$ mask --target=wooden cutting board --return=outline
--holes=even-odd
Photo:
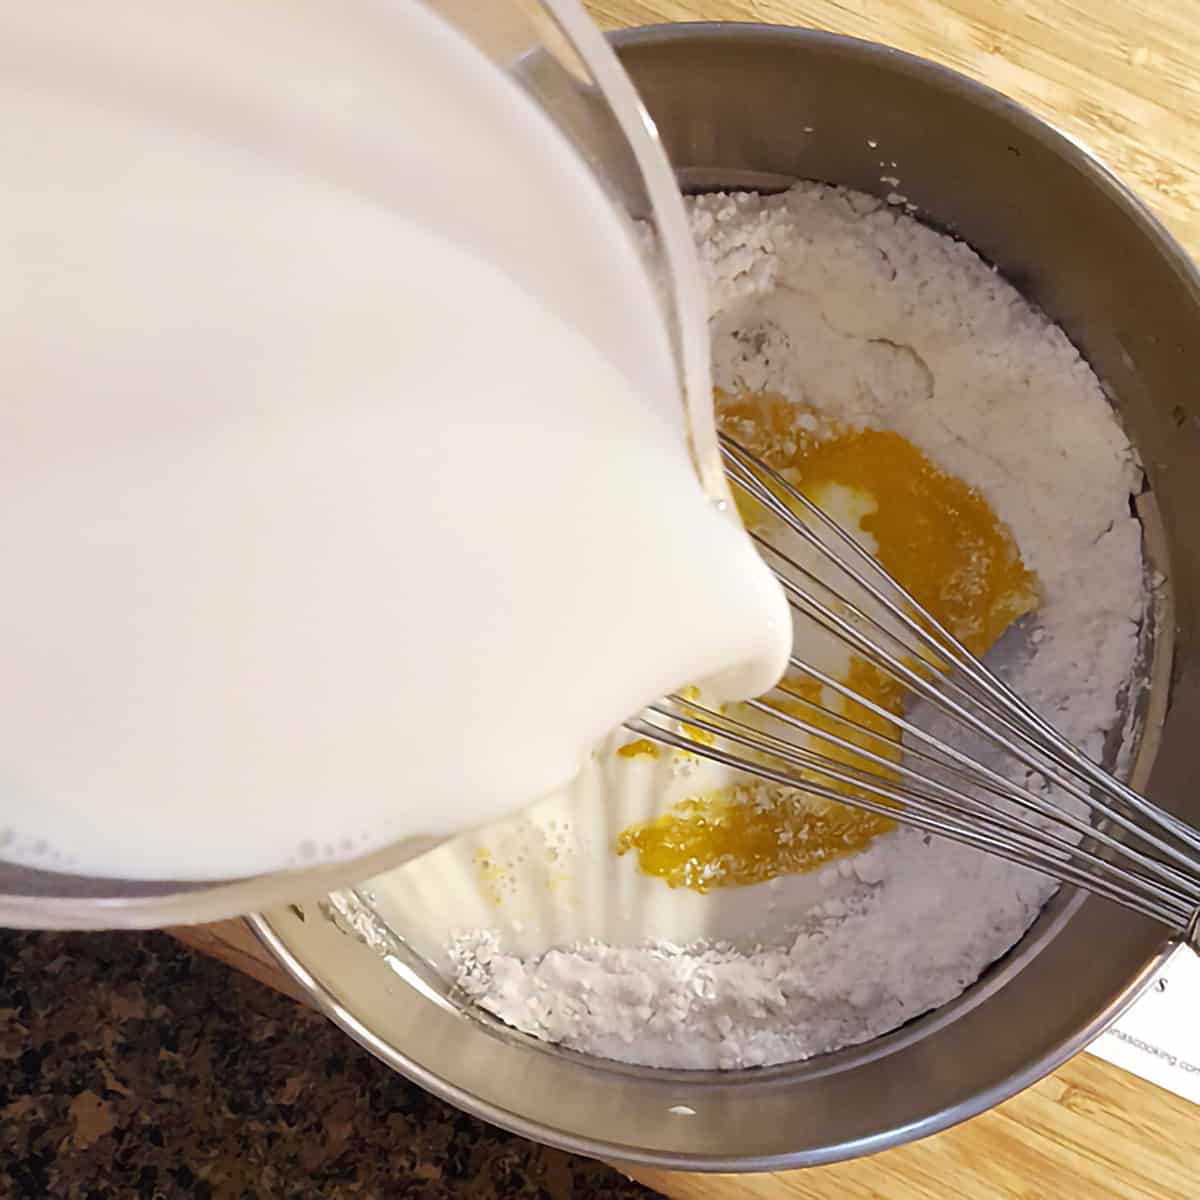
[[[1200,0],[592,0],[589,7],[604,28],[663,21],[746,20],[812,26],[877,40],[946,64],[992,84],[1086,143],[1135,189],[1195,255],[1200,249]],[[1200,1108],[1085,1054],[1007,1104],[954,1130],[872,1158],[808,1171],[756,1176],[711,1176],[628,1169],[637,1179],[678,1200],[1003,1200],[1193,1200],[1200,1195]],[[171,932],[292,995],[298,994],[244,925],[230,922]]]

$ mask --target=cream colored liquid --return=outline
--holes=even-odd
[[[509,812],[569,780],[603,734],[650,699],[691,680],[714,680],[726,694],[757,692],[779,675],[788,643],[786,605],[739,529],[702,492],[685,450],[671,362],[652,292],[627,234],[592,179],[517,91],[411,5],[156,3],[125,0],[98,9],[0,16],[5,221],[0,232],[3,430],[0,440],[0,540],[6,563],[0,602],[0,854],[14,862],[120,878],[220,879],[356,855],[410,838],[447,835]]]

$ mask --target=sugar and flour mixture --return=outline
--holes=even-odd
[[[802,183],[782,196],[704,196],[689,204],[709,282],[718,409],[725,426],[795,475],[979,653],[1023,617],[1023,649],[1003,665],[1016,689],[1088,753],[1099,756],[1134,668],[1144,597],[1139,525],[1129,512],[1141,469],[1096,379],[1066,338],[969,249],[868,196]],[[585,1052],[656,1066],[736,1068],[795,1060],[872,1038],[956,996],[1019,938],[1055,888],[1039,875],[836,805],[817,810],[746,786],[703,765],[625,738],[614,741],[570,794],[547,802],[529,818],[551,850],[537,910],[508,911],[530,870],[513,826],[465,842],[485,882],[493,917],[459,922],[441,942],[442,963],[474,1000],[519,1029]],[[411,914],[428,891],[440,850],[398,882],[372,884]],[[849,660],[842,675],[894,713],[905,703]]]

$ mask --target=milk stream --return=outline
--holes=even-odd
[[[129,879],[221,879],[345,858],[412,838],[444,836],[520,807],[569,780],[604,733],[651,699],[684,683],[714,678],[727,694],[761,691],[780,673],[788,641],[786,604],[739,529],[704,496],[687,456],[673,368],[655,299],[628,232],[571,149],[516,87],[418,5],[297,0],[113,0],[103,5],[17,6],[0,15],[2,164],[0,530],[5,565],[0,614],[0,857],[45,869]]]

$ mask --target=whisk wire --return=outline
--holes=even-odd
[[[752,751],[765,745],[781,758],[802,769],[815,772],[853,788],[862,788],[904,810],[917,806],[928,815],[931,805],[943,804],[956,815],[995,821],[996,809],[976,797],[909,768],[903,761],[894,761],[872,754],[865,756],[876,765],[912,781],[917,786],[888,784],[887,778],[780,739],[728,715],[703,708],[686,701],[686,724],[738,743]],[[1018,788],[1004,797],[1023,809],[1062,824],[1100,844],[1124,854],[1144,871],[1122,871],[1123,879],[1136,875],[1164,901],[1173,895],[1160,884],[1195,889],[1195,885],[1169,865],[1158,862],[1031,792]],[[1041,844],[1051,844],[1092,864],[1096,869],[1118,871],[1113,864],[1010,811],[1006,821]],[[764,712],[811,737],[819,737],[845,751],[861,754],[860,748],[790,714],[782,713],[752,701]],[[846,800],[846,792],[834,790],[822,798]],[[657,705],[650,710],[662,715],[673,715]],[[886,814],[897,818],[896,808]],[[1200,890],[1195,897],[1200,904]]]
[[[782,476],[737,443],[723,435],[722,446],[732,482],[821,553],[825,561],[865,590],[937,655],[942,655],[987,693],[982,697],[969,693],[950,675],[938,672],[936,685],[873,641],[779,570],[775,573],[790,599],[803,599],[801,611],[821,627],[851,645],[864,658],[967,727],[1071,795],[1074,799],[1195,874],[1195,852],[1200,850],[1200,834],[1165,814],[1087,759],[981,663],[862,546]],[[830,549],[778,496],[780,491],[833,535],[855,561],[860,561],[916,614],[916,619]],[[1095,797],[1086,785],[1089,781],[1112,801],[1131,796],[1142,824]],[[815,577],[760,536],[759,541],[807,580]],[[1066,776],[1058,767],[1061,746],[1070,751]],[[1182,851],[1159,835],[1172,834],[1188,847]],[[896,635],[868,615],[867,622],[894,639]],[[816,581],[835,598],[839,594],[826,580]],[[984,720],[965,706],[972,703],[984,711]],[[1071,770],[1078,759],[1087,769]],[[1043,729],[1048,736],[1040,741],[1037,736]]]
[[[1170,832],[1194,851],[1200,852],[1200,832],[1160,809],[1084,755],[1003,681],[985,668],[940,621],[933,616],[846,531],[775,470],[729,436],[721,434],[721,449],[730,479],[814,546],[830,563],[864,589],[892,615],[925,642],[934,653],[944,655],[993,701],[976,701],[1017,736],[1046,753],[1051,753],[1079,782],[1095,786],[1111,798],[1127,805],[1144,818]],[[901,608],[835,554],[818,538],[812,537],[804,523],[769,488],[773,487],[835,539],[853,561],[858,562],[902,601]],[[920,621],[914,621],[902,606],[917,613]],[[1010,724],[1009,713],[1017,719]]]
[[[1168,925],[1200,952],[1200,833],[1163,811],[1087,757],[981,662],[851,535],[791,483],[741,444],[722,434],[721,451],[730,482],[777,521],[796,546],[784,547],[769,528],[751,533],[782,586],[794,613],[928,705],[930,712],[1024,772],[1023,782],[901,713],[896,713],[801,655],[791,657],[790,668],[818,686],[820,701],[782,684],[740,707],[748,719],[677,696],[668,697],[626,724],[634,733],[782,788],[783,802],[797,793],[860,809],[981,850],[1092,892]],[[827,692],[845,704],[841,713],[822,701]],[[880,727],[864,723],[868,713]]]
[[[747,763],[745,759],[714,746],[698,747],[693,740],[671,729],[653,725],[640,717],[627,722],[631,731],[683,751],[698,754],[710,760],[791,789],[800,788],[836,802],[847,803],[877,815],[895,818],[923,832],[943,836],[1025,867],[1039,870],[1062,882],[1077,885],[1152,918],[1167,922],[1177,929],[1183,926],[1191,910],[1175,898],[1168,900],[1138,892],[1139,881],[1133,878],[1131,887],[1077,867],[1072,861],[1026,845],[1018,839],[1010,840],[993,826],[982,824],[974,828],[939,813],[931,816],[916,806],[899,815],[894,807],[877,803],[865,797],[850,798],[843,792],[799,784],[795,775],[764,765]],[[1114,865],[1098,860],[1107,869]]]
[[[936,769],[953,769],[966,776],[968,785],[986,790],[1025,807],[1032,807],[1043,815],[1066,824],[1080,833],[1108,840],[1097,828],[1066,810],[1040,797],[1028,787],[1019,784],[900,715],[888,715],[887,710],[825,673],[794,659],[793,665],[816,678],[851,702],[866,706],[879,715],[885,716],[913,740],[933,748],[956,765],[952,767],[929,754]],[[1169,845],[1122,814],[1113,810],[1071,783],[1065,783],[1062,788],[1096,814],[1111,820],[1132,835],[1163,851],[1173,860],[1190,861],[1184,853]],[[1200,883],[1195,874],[1149,857],[1135,847],[1112,839],[1111,845],[1161,876],[1194,893],[1200,903]],[[902,744],[905,755],[913,755],[916,749],[909,744]]]

